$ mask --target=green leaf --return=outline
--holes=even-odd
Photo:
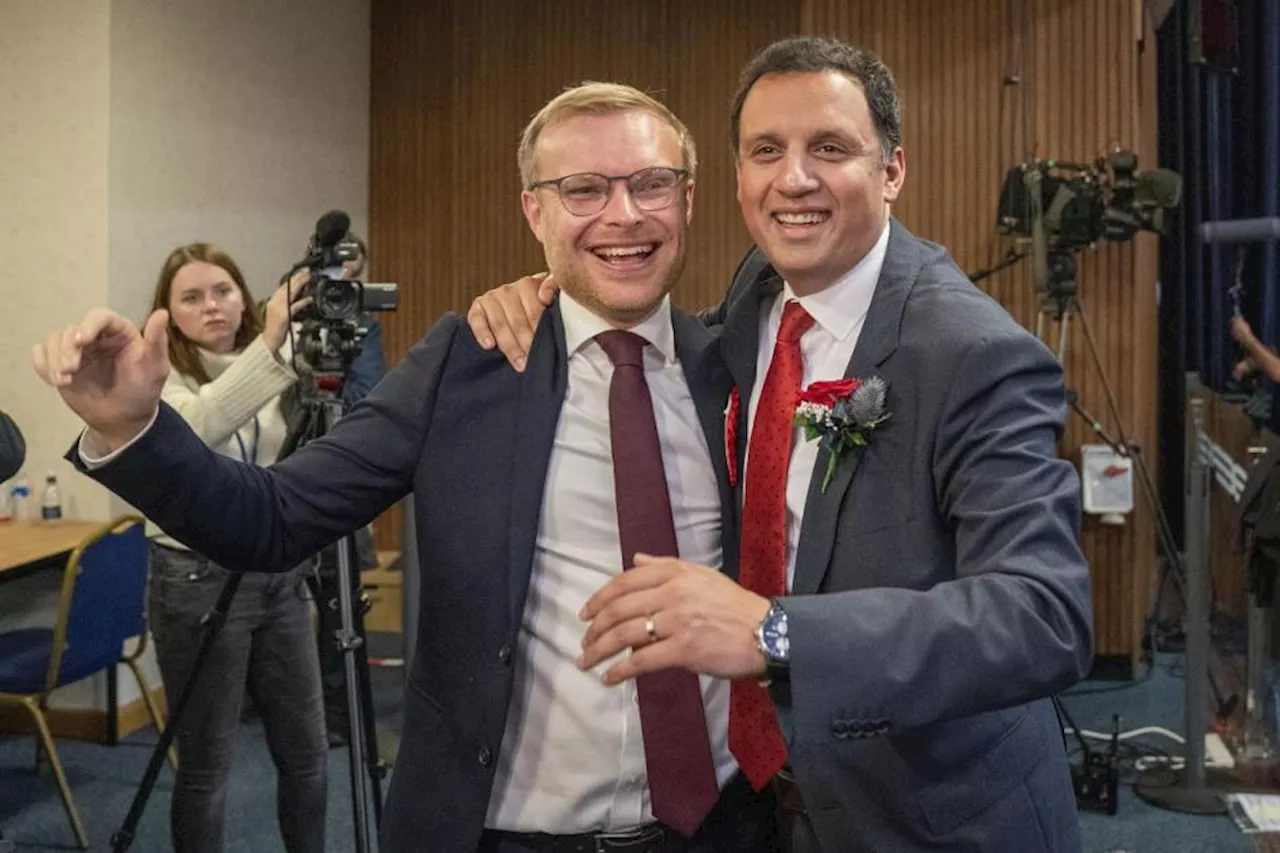
[[[839,457],[836,453],[831,453],[828,458],[828,462],[821,488],[821,493],[825,494],[825,492],[834,474]]]

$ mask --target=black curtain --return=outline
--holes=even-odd
[[[1182,206],[1173,213],[1167,238],[1162,241],[1159,358],[1160,429],[1158,450],[1162,464],[1162,499],[1176,533],[1181,538],[1183,515],[1185,373],[1192,372],[1216,392],[1232,391],[1231,369],[1242,355],[1229,334],[1238,246],[1206,246],[1198,236],[1202,222],[1280,215],[1280,2],[1274,0],[1180,0],[1158,30],[1159,161],[1184,177]],[[1274,347],[1280,330],[1280,304],[1276,246],[1246,246],[1240,295],[1243,314],[1263,341]],[[1270,415],[1273,427],[1280,424],[1279,405]]]

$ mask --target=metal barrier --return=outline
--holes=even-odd
[[[1216,443],[1205,433],[1200,432],[1198,438],[1198,445],[1200,462],[1213,472],[1213,479],[1232,500],[1238,503],[1248,478],[1248,470],[1234,459],[1226,450]]]

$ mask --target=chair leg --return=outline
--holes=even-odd
[[[35,720],[39,733],[39,739],[43,746],[56,779],[67,815],[80,848],[88,849],[87,836],[58,756],[51,733],[42,710],[34,704],[25,704]]]
[[[132,671],[157,732],[163,734],[165,726],[150,690],[149,685],[136,661],[130,658],[125,661]],[[171,767],[176,773],[178,768],[178,760],[175,746],[169,746],[168,756]]]

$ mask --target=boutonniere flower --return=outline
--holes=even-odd
[[[867,446],[869,434],[890,416],[884,411],[887,385],[882,378],[875,376],[863,380],[858,378],[814,382],[799,393],[794,421],[796,426],[803,428],[806,441],[819,440],[821,448],[828,451],[828,463],[822,485],[824,493],[841,459],[853,448]]]
[[[725,448],[730,486],[736,488],[738,481],[738,465],[736,453],[737,425],[740,409],[740,395],[738,390],[735,386],[731,391],[728,405],[725,412]]]

